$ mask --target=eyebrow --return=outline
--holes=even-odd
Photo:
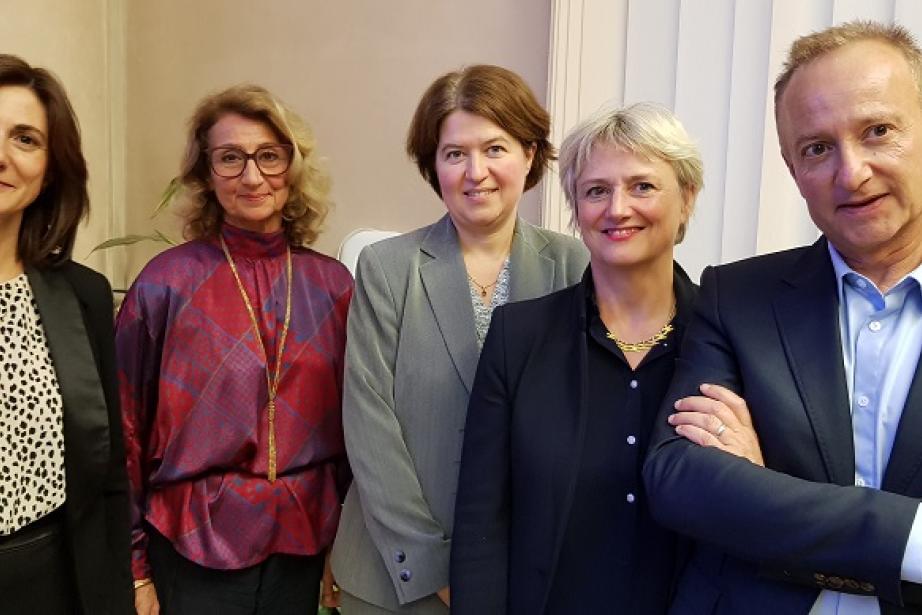
[[[213,146],[213,147],[209,149],[227,148],[236,149],[246,152],[246,148],[239,144],[233,143],[226,143]],[[259,149],[264,147],[273,146],[286,145],[279,142],[265,142],[257,145],[255,149]]]
[[[659,177],[655,173],[649,172],[651,173],[638,173],[625,178],[624,183],[635,183],[641,181],[654,182],[659,181]],[[601,177],[591,177],[579,180],[577,185],[580,186],[591,184],[603,183],[608,184],[612,183],[609,178]]]
[[[510,143],[510,140],[506,137],[502,135],[498,135],[490,138],[479,143],[478,146],[481,147],[492,145],[498,142],[505,143]],[[450,148],[456,148],[463,149],[465,146],[451,142],[443,144],[439,149],[440,152]]]
[[[42,136],[43,138],[47,138],[44,132],[36,127],[28,124],[18,124],[13,126],[11,133],[22,132],[35,132]]]

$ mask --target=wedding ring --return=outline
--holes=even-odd
[[[721,435],[725,432],[726,428],[725,424],[721,423],[719,427],[717,429],[715,433],[715,437],[719,439]]]

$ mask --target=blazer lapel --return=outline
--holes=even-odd
[[[517,221],[510,254],[510,292],[509,301],[518,301],[542,296],[550,293],[554,288],[555,270],[556,264],[554,260],[543,256],[542,252],[548,244],[548,240],[530,224],[518,218]]]
[[[39,311],[63,402],[63,423],[65,443],[65,465],[68,503],[73,512],[78,511],[83,503],[100,489],[106,473],[110,442],[107,407],[79,303],[69,282],[60,273],[27,268],[27,274]]]
[[[922,440],[922,361],[919,361],[902,413],[894,443],[882,483],[883,490],[904,494],[909,493],[912,482],[922,466],[922,449],[919,445]],[[912,495],[918,495],[917,490]]]
[[[790,286],[788,290],[779,294],[774,303],[774,307],[784,350],[813,430],[830,481],[842,485],[854,484],[854,443],[844,366],[840,340],[837,286],[825,239],[821,239],[813,245],[803,257],[796,262],[787,281]]]
[[[466,388],[470,394],[480,352],[477,345],[472,304],[456,230],[447,215],[434,225],[419,248],[433,259],[420,265],[420,274],[425,291],[438,326],[454,365]]]

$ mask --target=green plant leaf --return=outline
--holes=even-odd
[[[163,210],[167,209],[174,199],[181,186],[180,177],[173,177],[170,181],[162,193],[159,201],[152,214],[151,218],[155,217],[160,214]],[[172,244],[174,242],[168,242]]]
[[[157,230],[154,234],[146,235],[135,235],[135,234],[118,237],[107,240],[95,246],[87,256],[99,250],[104,250],[114,247],[131,245],[143,241],[151,241],[175,245],[175,243]]]

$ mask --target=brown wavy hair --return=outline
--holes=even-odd
[[[329,176],[321,166],[315,150],[315,140],[309,127],[299,116],[265,88],[251,84],[240,84],[204,98],[198,105],[189,122],[187,142],[179,177],[181,188],[174,199],[182,206],[185,221],[184,236],[188,239],[216,237],[223,221],[223,210],[210,184],[211,173],[206,154],[209,131],[220,118],[231,113],[268,125],[282,142],[293,145],[293,158],[288,173],[289,197],[282,209],[282,226],[289,244],[295,246],[311,245],[317,238],[323,222],[331,206],[329,198],[330,184]]]
[[[424,178],[441,198],[442,194],[436,170],[436,158],[441,126],[446,117],[454,111],[461,110],[486,118],[507,132],[526,149],[534,148],[534,157],[524,185],[526,192],[540,182],[550,162],[555,159],[555,149],[548,139],[550,132],[550,118],[548,113],[538,102],[533,92],[519,75],[507,69],[492,65],[474,65],[441,76],[432,83],[423,95],[412,118],[406,142],[406,150]]]
[[[68,260],[71,256],[79,223],[89,214],[89,199],[87,187],[88,174],[86,162],[83,155],[78,121],[64,89],[58,79],[48,70],[31,66],[16,55],[0,54],[0,86],[20,86],[30,89],[44,106],[48,124],[47,162],[42,189],[34,201],[24,211],[18,237],[17,254],[24,264],[34,266],[53,266]]]

